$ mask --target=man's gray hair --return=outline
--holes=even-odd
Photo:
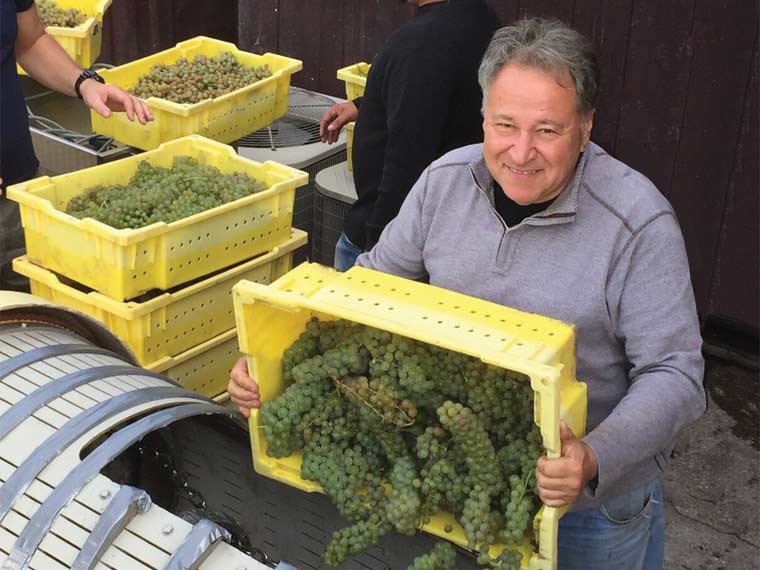
[[[599,83],[599,69],[596,57],[590,42],[582,35],[564,23],[557,20],[547,20],[539,18],[532,18],[522,20],[511,26],[504,27],[496,31],[485,53],[479,68],[478,78],[483,94],[483,113],[485,110],[488,94],[494,79],[504,66],[510,63],[517,63],[524,66],[537,68],[556,73],[568,72],[574,81],[579,113],[586,115],[595,109]]]

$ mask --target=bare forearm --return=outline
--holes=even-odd
[[[18,62],[33,79],[52,89],[71,96],[75,96],[74,84],[81,70],[71,59],[61,46],[49,34],[45,33],[38,37],[36,41],[23,51],[17,54]]]

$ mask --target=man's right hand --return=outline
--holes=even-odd
[[[233,367],[230,373],[230,377],[227,390],[233,403],[238,406],[239,410],[246,418],[250,417],[250,408],[260,408],[260,399],[258,385],[249,375],[246,356],[241,356]]]
[[[335,143],[338,139],[342,127],[348,122],[355,121],[358,115],[358,110],[355,104],[351,100],[343,103],[339,103],[331,107],[322,117],[320,121],[320,135],[321,141],[330,144]]]

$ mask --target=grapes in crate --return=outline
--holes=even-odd
[[[192,157],[175,156],[171,168],[154,166],[146,161],[140,162],[136,171],[126,186],[96,186],[73,198],[65,211],[78,219],[93,218],[117,229],[138,228],[159,222],[170,223],[267,189],[265,184],[243,173],[223,174],[216,167],[202,164]]]
[[[150,73],[139,78],[136,85],[129,89],[133,94],[143,98],[155,97],[182,104],[193,104],[204,100],[218,97],[273,75],[267,66],[247,67],[240,64],[231,52],[222,52],[216,56],[197,55],[191,61],[183,57],[179,58],[174,64],[159,64],[152,67]]]
[[[37,0],[35,3],[39,17],[44,26],[56,26],[73,28],[82,24],[87,20],[87,16],[75,8],[64,9],[59,7],[56,3],[51,0]]]
[[[528,377],[486,364],[476,358],[363,325],[340,320],[325,322],[314,319],[283,355],[282,376],[287,389],[277,398],[262,405],[261,418],[270,456],[285,457],[299,450],[303,455],[301,477],[319,483],[351,525],[336,532],[322,556],[329,565],[337,567],[372,544],[390,530],[412,535],[441,510],[453,514],[464,530],[468,544],[484,567],[506,570],[519,570],[522,556],[518,550],[539,507],[534,474],[536,463],[543,450],[540,432],[533,420],[533,393]],[[432,552],[413,561],[410,570],[454,569],[455,550],[449,546],[436,546]],[[506,547],[495,559],[488,550],[496,543]]]

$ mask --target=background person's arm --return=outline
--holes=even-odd
[[[76,96],[75,83],[82,71],[59,44],[46,32],[33,3],[29,9],[17,13],[18,33],[15,46],[17,61],[32,78],[49,88],[70,96]],[[130,120],[138,119],[142,125],[154,118],[144,101],[113,85],[103,85],[92,79],[87,79],[80,84],[80,91],[83,101],[91,108],[106,117],[113,111],[124,111]]]

